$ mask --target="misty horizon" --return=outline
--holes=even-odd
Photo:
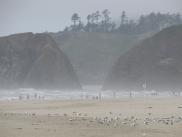
[[[14,1],[4,0],[0,1],[1,8],[0,17],[2,20],[0,27],[1,27],[1,31],[0,36],[10,35],[15,33],[30,32],[39,33],[48,31],[49,32],[57,32],[63,30],[67,26],[72,25],[71,19],[72,13],[78,13],[82,19],[85,24],[86,20],[86,16],[91,13],[97,11],[97,10],[102,11],[105,9],[111,10],[111,16],[113,21],[119,22],[122,11],[126,11],[126,13],[129,19],[137,19],[140,15],[144,15],[148,14],[152,12],[171,13],[178,13],[182,14],[181,2],[178,0],[173,1],[171,0],[164,1],[164,0],[160,1],[154,0],[156,1],[147,1],[141,0],[136,2],[130,1],[118,0],[113,2],[112,0],[106,1],[86,1],[80,0],[75,2],[70,0],[66,1],[60,1],[56,0],[52,1],[41,1],[43,0],[35,1],[36,0],[30,1],[26,1],[18,0]],[[165,2],[165,6],[161,5]]]

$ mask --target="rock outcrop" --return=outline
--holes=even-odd
[[[61,51],[56,43],[52,38],[52,37],[47,34],[22,33],[0,38],[0,88],[27,88],[50,89],[66,89],[79,88],[81,87],[75,74],[73,68],[65,54]]]
[[[143,90],[143,89],[147,90],[168,91],[176,91],[182,90],[182,25],[174,26],[163,30],[152,37],[147,39],[143,41],[123,55],[119,58],[113,67],[108,76],[104,84],[103,89],[129,90]]]

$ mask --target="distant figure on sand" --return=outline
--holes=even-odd
[[[129,95],[130,97],[131,99],[132,97],[132,93],[131,91]]]
[[[27,93],[26,99],[29,100],[30,99],[30,95],[28,94]]]
[[[116,91],[113,91],[113,98],[116,98]]]
[[[22,96],[20,94],[19,96],[19,100],[22,100]]]
[[[99,92],[99,100],[101,100],[102,96],[101,92]]]
[[[34,97],[34,99],[37,99],[37,94],[35,92]]]
[[[173,91],[172,92],[173,96],[180,96],[180,91],[177,92]]]
[[[155,90],[155,92],[151,93],[151,96],[158,96],[158,94]]]

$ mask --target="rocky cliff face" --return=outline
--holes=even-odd
[[[0,88],[32,88],[51,89],[76,88],[80,88],[80,85],[74,72],[73,68],[68,59],[65,55],[58,47],[56,43],[49,35],[45,34],[40,34],[24,33],[22,34],[17,34],[5,37],[0,37]]]
[[[135,47],[130,50],[125,54],[120,57],[115,64],[109,74],[106,80],[103,88],[106,89],[132,90],[142,90],[145,86],[141,86],[146,83],[146,89],[146,90],[171,91],[178,90],[182,90],[182,25],[178,26],[175,26],[165,29],[152,37],[145,40],[140,43]]]

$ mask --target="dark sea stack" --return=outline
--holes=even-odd
[[[65,54],[60,50],[56,42],[52,38],[52,37],[47,34],[22,33],[23,34],[16,34],[9,36],[0,38],[0,89],[13,88],[27,88],[50,89],[77,89],[81,88],[81,87],[75,74],[73,68]]]
[[[182,25],[177,25],[179,26],[174,26],[163,30],[152,37],[145,40],[140,43],[135,47],[130,50],[125,54],[120,57],[115,64],[109,74],[104,84],[103,89],[127,90],[143,90],[144,86],[141,85],[146,85],[146,90],[169,91],[177,91],[182,90]]]

